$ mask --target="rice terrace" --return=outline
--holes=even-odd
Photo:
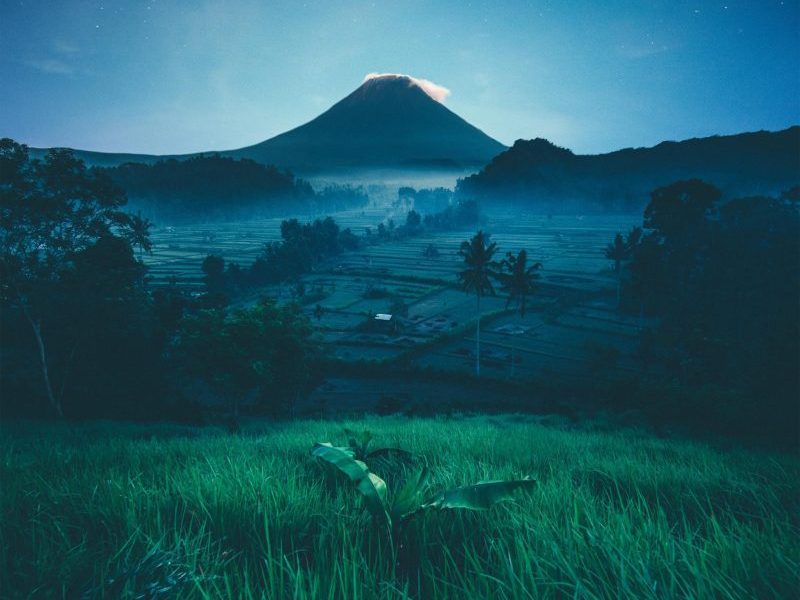
[[[0,599],[552,599],[797,598],[800,587],[800,4],[777,2],[671,4],[374,2],[43,2],[37,0],[0,6],[0,321]]]
[[[497,314],[488,322],[484,349],[488,368],[499,369],[497,375],[510,376],[512,347],[519,375],[534,375],[534,369],[550,369],[567,373],[591,350],[591,343],[623,345],[633,355],[635,342],[625,345],[626,338],[634,338],[642,326],[638,318],[618,313],[614,295],[617,283],[613,268],[602,252],[617,231],[630,229],[642,219],[634,215],[614,217],[531,215],[526,218],[483,223],[501,248],[537,248],[537,259],[543,262],[541,284],[544,289],[535,300],[541,307],[525,321],[505,308],[506,298],[490,298],[486,309]],[[460,267],[459,246],[470,231],[437,232],[407,240],[371,246],[343,254],[317,266],[313,273],[302,279],[306,290],[316,291],[313,303],[304,303],[307,314],[331,351],[345,359],[396,358],[413,347],[428,346],[461,330],[474,319],[474,301],[455,286],[456,275]],[[169,226],[153,232],[154,249],[145,259],[153,285],[165,285],[173,278],[190,289],[203,290],[202,258],[212,253],[230,261],[246,263],[256,259],[263,243],[280,239],[280,219],[256,222],[192,226]],[[470,369],[474,360],[470,330],[416,358],[414,365]],[[360,332],[359,326],[379,313],[388,313],[399,299],[408,311],[401,331]],[[353,211],[333,215],[339,225],[360,231],[382,221],[392,209]],[[275,287],[273,294],[287,301],[292,300],[291,289],[284,285]],[[324,309],[323,317],[313,318],[316,304]],[[425,250],[432,244],[438,255],[425,257]],[[367,297],[377,289],[379,298]]]

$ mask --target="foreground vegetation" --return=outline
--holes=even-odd
[[[555,419],[508,415],[502,417],[431,419],[375,418],[343,423],[312,421],[246,423],[237,436],[218,429],[162,425],[5,423],[0,438],[0,536],[2,540],[0,588],[6,597],[155,597],[378,598],[687,597],[752,598],[793,597],[800,564],[800,463],[796,456],[760,453],[657,438],[635,431],[602,431],[593,426],[567,430]],[[414,464],[389,459],[369,467],[387,481],[391,498],[399,491],[393,485],[423,465],[429,470],[431,491],[493,479],[536,478],[534,488],[486,511],[429,511],[409,519],[403,528],[390,533],[370,516],[350,483],[325,474],[309,453],[314,442],[345,443],[343,427],[373,431],[376,446],[397,446],[414,453]]]

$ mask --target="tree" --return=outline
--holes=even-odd
[[[412,210],[408,212],[406,219],[406,227],[414,229],[420,227],[422,220],[420,215],[416,210]]]
[[[152,242],[150,238],[150,230],[152,223],[147,219],[142,217],[141,213],[125,215],[129,225],[127,238],[131,245],[139,248],[139,260],[141,261],[143,252],[148,254],[152,254]]]
[[[203,261],[201,268],[205,276],[205,284],[209,293],[217,293],[223,291],[224,287],[224,281],[225,263],[223,257],[216,255],[208,255]]]
[[[65,356],[54,357],[50,351],[48,334],[56,323],[63,324],[59,297],[80,256],[101,241],[132,236],[130,220],[119,210],[127,202],[124,193],[101,171],[87,168],[67,150],[50,150],[43,161],[29,159],[27,147],[4,138],[0,142],[0,293],[4,310],[18,310],[30,328],[36,343],[37,357],[47,400],[53,413],[60,418],[64,415],[62,400],[71,357],[75,352],[76,340],[65,346]],[[61,365],[60,382],[56,382],[52,364]]]
[[[710,215],[721,196],[721,192],[713,185],[697,179],[681,181],[655,189],[651,194],[651,200],[644,212],[644,227],[656,231],[665,238],[675,239],[693,235],[706,224],[706,217]]]
[[[360,237],[354,234],[350,228],[346,228],[339,233],[339,246],[344,250],[358,250],[361,244]]]
[[[537,262],[527,267],[527,251],[523,248],[515,257],[510,251],[501,264],[505,272],[501,272],[497,276],[508,296],[506,309],[515,299],[520,309],[520,317],[525,318],[526,300],[535,290],[535,280],[539,278],[537,271],[542,267],[541,263]]]
[[[490,242],[489,237],[480,230],[468,241],[463,241],[458,254],[464,258],[464,269],[457,276],[463,290],[476,295],[477,305],[476,350],[476,375],[480,376],[480,300],[485,295],[496,295],[491,279],[495,277],[498,265],[493,259],[497,249],[496,243]]]
[[[625,239],[621,233],[617,233],[613,242],[608,245],[605,250],[605,257],[615,262],[615,272],[617,276],[617,301],[618,307],[621,306],[622,266],[623,261],[628,260],[641,239],[642,231],[641,227],[633,227]]]
[[[55,313],[47,322],[51,363],[61,375],[58,393],[62,398],[65,415],[73,417],[123,417],[152,418],[158,404],[163,339],[158,340],[157,317],[144,282],[145,267],[136,258],[128,240],[115,236],[103,236],[86,249],[76,254],[73,268],[65,274],[58,287],[58,296],[53,299]]]
[[[233,418],[237,418],[243,401],[251,396],[263,412],[282,413],[289,411],[309,382],[317,349],[311,338],[311,326],[297,305],[279,307],[274,301],[265,299],[253,308],[238,310],[228,316],[220,309],[203,311],[185,320],[173,351],[182,372],[206,382],[211,390],[226,401]]]
[[[618,276],[620,274],[622,261],[626,258],[628,249],[624,239],[621,233],[617,233],[613,242],[608,245],[605,250],[605,257],[615,262],[615,272]]]

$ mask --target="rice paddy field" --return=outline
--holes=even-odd
[[[696,442],[660,439],[638,430],[610,430],[594,423],[568,427],[552,416],[504,415],[492,417],[457,416],[433,419],[390,417],[345,421],[248,422],[237,435],[212,427],[94,423],[90,424],[7,422],[0,429],[0,595],[5,598],[420,598],[638,598],[795,598],[800,574],[800,461],[797,456],[718,447]],[[391,530],[372,519],[350,482],[328,475],[309,453],[314,441],[344,442],[343,427],[371,430],[378,446],[397,446],[414,453],[411,462],[385,462],[369,466],[388,483],[390,498],[409,474],[424,464],[432,474],[426,493],[487,480],[533,477],[536,486],[484,511],[434,510],[418,514]]]
[[[616,278],[602,251],[617,231],[626,231],[642,221],[640,216],[567,216],[517,215],[513,218],[488,216],[480,227],[491,233],[500,250],[499,256],[526,248],[532,260],[542,263],[540,288],[530,300],[531,309],[524,319],[506,307],[506,297],[486,298],[482,303],[482,338],[481,359],[486,375],[500,378],[575,377],[583,373],[606,377],[621,373],[630,374],[642,369],[637,353],[639,331],[652,323],[618,312],[615,298]],[[434,232],[407,239],[376,244],[337,256],[302,278],[312,301],[306,302],[306,311],[331,355],[346,360],[393,361],[403,357],[419,367],[468,372],[475,368],[476,299],[458,290],[455,277],[461,265],[458,246],[475,232],[471,229],[460,231]],[[254,222],[188,226],[161,226],[154,232],[155,252],[146,258],[153,284],[162,285],[172,277],[189,290],[203,291],[200,263],[209,252],[221,255],[227,260],[249,266],[266,242],[279,239],[281,218]],[[384,204],[332,215],[342,228],[348,227],[358,234],[393,215]],[[376,313],[388,313],[399,299],[409,308],[401,329],[383,330],[367,326]],[[284,302],[292,300],[290,286],[271,286],[240,304],[252,303],[258,294],[269,294]],[[602,354],[614,356],[598,374],[586,368]],[[436,257],[426,257],[423,252],[431,244],[439,251]],[[370,289],[380,289],[382,297],[370,297]],[[316,305],[323,308],[322,316],[315,316]]]

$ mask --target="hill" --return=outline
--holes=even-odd
[[[652,189],[680,179],[700,178],[712,181],[728,195],[775,194],[797,184],[800,179],[800,127],[796,126],[779,132],[760,132],[692,139],[678,142],[663,142],[651,148],[630,148],[600,155],[577,155],[544,139],[519,140],[509,149],[496,157],[478,173],[459,181],[458,193],[497,202],[501,201],[549,210],[568,208],[626,211],[642,209]]]

